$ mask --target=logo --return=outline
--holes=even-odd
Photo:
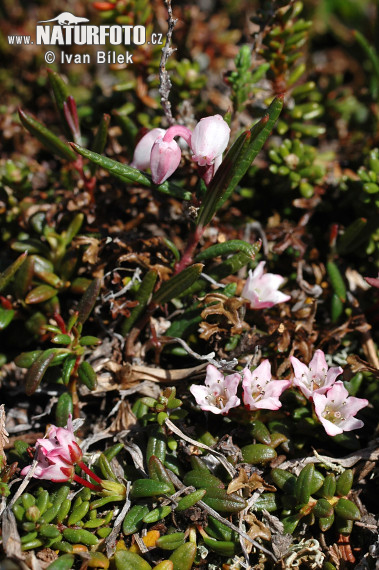
[[[37,23],[46,23],[53,22],[57,21],[59,25],[64,26],[83,23],[85,22],[89,22],[89,19],[81,17],[77,17],[72,14],[68,12],[64,12],[55,18],[48,20],[44,21],[40,21]]]
[[[75,45],[86,46],[138,46],[146,44],[163,45],[163,34],[152,33],[149,41],[146,40],[146,28],[141,25],[91,25],[88,18],[78,17],[69,12],[63,12],[52,19],[37,22],[35,41],[30,36],[8,35],[8,44],[29,46],[35,44],[39,46],[71,46]],[[96,51],[96,63],[121,64],[133,64],[133,54],[128,51],[121,53],[110,51]],[[66,53],[62,50],[59,57],[60,63],[91,63],[92,54],[78,54]],[[56,54],[52,51],[46,51],[44,60],[51,65],[56,59]]]

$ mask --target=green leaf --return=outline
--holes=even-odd
[[[122,334],[125,336],[131,329],[143,312],[148,304],[156,282],[158,274],[155,270],[149,270],[144,277],[136,295],[136,300],[138,301],[138,305],[134,307],[131,311],[130,315],[124,322],[122,326]]]
[[[277,457],[277,453],[273,448],[269,446],[264,444],[259,443],[257,444],[252,444],[242,447],[241,451],[244,461],[251,464],[263,464],[271,461]]]
[[[182,200],[191,200],[191,193],[184,190],[179,186],[167,181],[162,184],[157,186],[153,184],[150,176],[138,170],[127,165],[108,158],[92,151],[86,149],[76,144],[71,143],[72,148],[79,154],[86,158],[98,166],[106,170],[124,183],[136,183],[149,188],[153,188],[162,193],[167,194]]]
[[[101,280],[96,277],[91,283],[86,290],[78,305],[78,316],[77,323],[84,324],[88,318],[95,304],[97,298],[99,294],[101,286]]]
[[[151,565],[140,556],[138,554],[128,551],[120,550],[116,552],[114,559],[116,570],[151,570]]]
[[[283,96],[278,96],[271,104],[263,118],[249,130],[241,134],[227,153],[222,163],[218,169],[209,186],[198,216],[197,225],[203,227],[209,223],[216,212],[230,196],[240,181],[263,146],[270,134],[279,116],[283,106]]]
[[[173,564],[173,570],[190,570],[192,569],[196,554],[197,551],[196,544],[190,542],[186,542],[186,543],[178,547],[172,554],[169,559]]]
[[[65,245],[69,245],[75,236],[76,236],[80,229],[83,223],[84,219],[84,214],[82,213],[77,213],[62,236],[64,240]]]
[[[15,312],[13,309],[5,309],[1,307],[0,308],[0,330],[4,330],[11,322],[13,319]]]
[[[247,255],[254,259],[256,254],[260,247],[261,243],[257,241],[257,244],[250,244],[242,240],[231,240],[226,242],[214,245],[209,247],[200,253],[195,257],[195,262],[203,261],[207,259],[213,259],[216,257],[224,255],[229,255],[236,252],[242,251]]]
[[[314,464],[308,464],[303,468],[298,477],[295,486],[295,495],[297,500],[300,505],[304,504],[308,504],[310,498],[311,492],[312,481],[314,476]]]
[[[351,469],[347,469],[340,475],[336,483],[336,492],[338,496],[347,496],[350,491],[352,487],[353,483],[353,476],[354,478],[353,472]]]
[[[153,295],[152,302],[157,305],[165,303],[169,301],[185,291],[197,280],[202,271],[203,265],[201,263],[192,265],[162,284],[159,290]]]
[[[366,218],[358,218],[349,225],[345,230],[341,237],[338,239],[337,246],[338,253],[342,254],[342,255],[350,253],[353,251],[357,250],[368,237],[367,233],[368,226]]]
[[[21,122],[25,128],[43,144],[46,148],[62,158],[72,162],[76,161],[77,158],[72,149],[41,123],[24,112],[23,110],[19,109],[19,114]]]
[[[56,418],[56,425],[62,427],[66,426],[69,414],[73,414],[73,403],[71,395],[67,392],[65,392],[59,396],[59,397],[55,414]]]
[[[27,251],[21,255],[8,267],[4,271],[0,273],[0,292],[3,290],[27,258]]]
[[[134,498],[153,497],[169,493],[171,493],[171,486],[167,484],[160,481],[149,479],[138,479],[134,481],[130,494],[131,497]]]
[[[349,500],[344,498],[340,498],[338,502],[334,508],[336,515],[341,518],[347,520],[360,520],[361,516],[360,512],[357,506],[353,502]]]
[[[97,384],[97,376],[91,365],[88,362],[84,361],[78,366],[78,376],[81,382],[90,390],[95,389]]]
[[[109,114],[103,114],[99,124],[93,144],[92,151],[101,154],[104,150],[108,135],[108,130],[110,122],[110,118],[111,118]],[[90,171],[93,176],[96,170],[96,165],[92,162],[90,166]]]
[[[240,135],[229,150],[208,187],[196,222],[199,227],[204,227],[209,223],[219,206],[220,201],[229,189],[235,172],[235,168],[244,155],[248,147],[251,137],[251,133],[247,130]],[[245,172],[243,172],[236,182],[230,193],[233,191],[238,182]]]
[[[30,396],[35,392],[39,385],[46,371],[53,359],[55,355],[55,349],[50,349],[43,352],[37,358],[28,371],[25,378],[25,389],[26,395]]]
[[[47,69],[48,73],[48,79],[53,92],[54,97],[57,108],[60,115],[61,121],[63,126],[65,130],[66,136],[70,139],[72,135],[67,123],[64,111],[64,104],[69,96],[68,87],[66,83],[58,73],[50,69]]]
[[[39,285],[33,289],[29,292],[25,299],[25,304],[35,304],[43,302],[49,300],[57,294],[57,290],[49,285]]]

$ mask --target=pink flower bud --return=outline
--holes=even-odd
[[[146,171],[150,166],[150,157],[152,148],[154,143],[159,136],[163,137],[166,131],[160,128],[154,128],[141,138],[136,147],[134,152],[133,159],[131,166],[137,169]]]
[[[191,141],[191,147],[193,154],[192,159],[197,162],[199,166],[209,166],[214,164],[215,160],[222,155],[228,144],[230,135],[230,128],[220,115],[214,115],[202,119],[197,124],[192,134]],[[217,168],[212,172],[214,173]]]
[[[48,431],[46,438],[36,440],[38,452],[37,457],[38,463],[34,473],[33,477],[41,479],[46,479],[58,482],[70,480],[74,475],[74,469],[73,464],[82,459],[82,451],[76,442],[73,430],[71,416],[70,414],[67,424],[67,428],[63,428],[52,425]],[[32,466],[27,466],[21,471],[21,475],[25,476]]]
[[[181,158],[181,151],[179,146],[175,140],[165,141],[162,136],[157,138],[152,147],[150,158],[150,164],[152,179],[155,184],[162,184],[176,170],[179,165]]]

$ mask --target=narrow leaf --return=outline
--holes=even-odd
[[[253,260],[255,256],[255,244],[250,244],[242,240],[231,240],[229,241],[211,246],[197,255],[195,258],[195,262],[202,261],[208,259],[213,259],[218,256],[227,255],[241,251],[251,256]]]
[[[11,279],[27,258],[27,251],[21,255],[8,267],[0,274],[0,292],[4,289]]]
[[[1,307],[0,308],[0,330],[4,330],[10,323],[13,319],[15,312],[13,309],[5,309]]]
[[[84,214],[82,213],[77,213],[74,218],[69,225],[65,233],[64,234],[64,241],[66,245],[69,245],[75,236],[76,236],[80,229],[83,223],[84,218]]]
[[[283,96],[279,96],[272,102],[263,118],[248,131],[247,131],[240,136],[228,152],[210,184],[199,214],[197,221],[197,225],[203,227],[209,223],[215,213],[230,196],[262,148],[265,142],[269,136],[278,118],[283,107]]]
[[[203,264],[198,263],[187,268],[167,281],[163,283],[159,290],[153,295],[152,302],[156,304],[161,304],[169,301],[185,291],[197,280],[202,271]]]
[[[136,300],[138,301],[138,305],[132,309],[130,315],[123,324],[122,329],[122,334],[125,336],[131,329],[134,324],[140,316],[145,309],[149,301],[155,285],[158,275],[156,271],[150,269],[144,277],[138,291],[136,295]]]
[[[21,122],[26,129],[34,136],[49,150],[64,159],[74,162],[77,158],[74,152],[62,141],[44,125],[29,115],[26,114],[23,110],[19,109],[19,114]]]
[[[101,283],[101,279],[95,278],[88,287],[84,294],[79,303],[78,310],[78,317],[77,322],[82,324],[86,321],[90,314],[93,308],[100,291]]]
[[[43,302],[49,300],[57,294],[57,290],[49,285],[39,285],[33,289],[29,292],[25,299],[25,304],[35,304]]]
[[[49,365],[53,359],[55,355],[55,349],[50,349],[43,352],[35,361],[28,371],[25,377],[25,389],[26,395],[30,396],[35,392],[39,385]]]
[[[100,155],[104,150],[108,135],[108,130],[110,122],[110,118],[111,118],[109,114],[103,114],[99,125],[96,134],[93,144],[92,150]],[[96,165],[92,162],[90,165],[90,171],[93,176],[96,171]]]
[[[67,123],[64,111],[64,104],[69,96],[68,89],[67,85],[62,78],[58,73],[48,68],[48,79],[53,92],[54,97],[57,108],[67,137],[71,139],[71,132],[67,124]]]
[[[97,153],[84,148],[74,143],[70,143],[73,149],[79,154],[88,159],[95,164],[106,170],[124,183],[136,183],[146,187],[153,188],[162,193],[167,194],[180,199],[187,200],[191,200],[191,193],[184,190],[179,186],[167,181],[160,185],[156,186],[153,183],[150,176],[134,168],[103,156]]]

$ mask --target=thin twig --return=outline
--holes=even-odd
[[[170,47],[173,30],[178,19],[174,19],[172,13],[171,0],[165,0],[165,4],[168,12],[168,30],[166,36],[166,41],[162,51],[159,69],[159,76],[160,84],[159,91],[161,98],[161,104],[165,115],[170,126],[172,126],[175,122],[172,115],[171,106],[169,99],[170,90],[172,86],[168,73],[166,70],[166,63],[171,54],[176,50]]]
[[[115,551],[116,547],[116,542],[121,525],[126,515],[130,508],[131,504],[129,497],[130,487],[130,483],[128,480],[126,483],[126,497],[124,505],[122,509],[115,520],[113,528],[111,532],[105,541],[106,546],[106,550],[108,558],[112,557]]]
[[[234,478],[236,471],[234,467],[227,460],[222,454],[206,445],[199,442],[187,436],[170,420],[166,418],[165,422],[166,426],[174,433],[189,443],[195,446],[206,450],[216,456],[230,475]]]

